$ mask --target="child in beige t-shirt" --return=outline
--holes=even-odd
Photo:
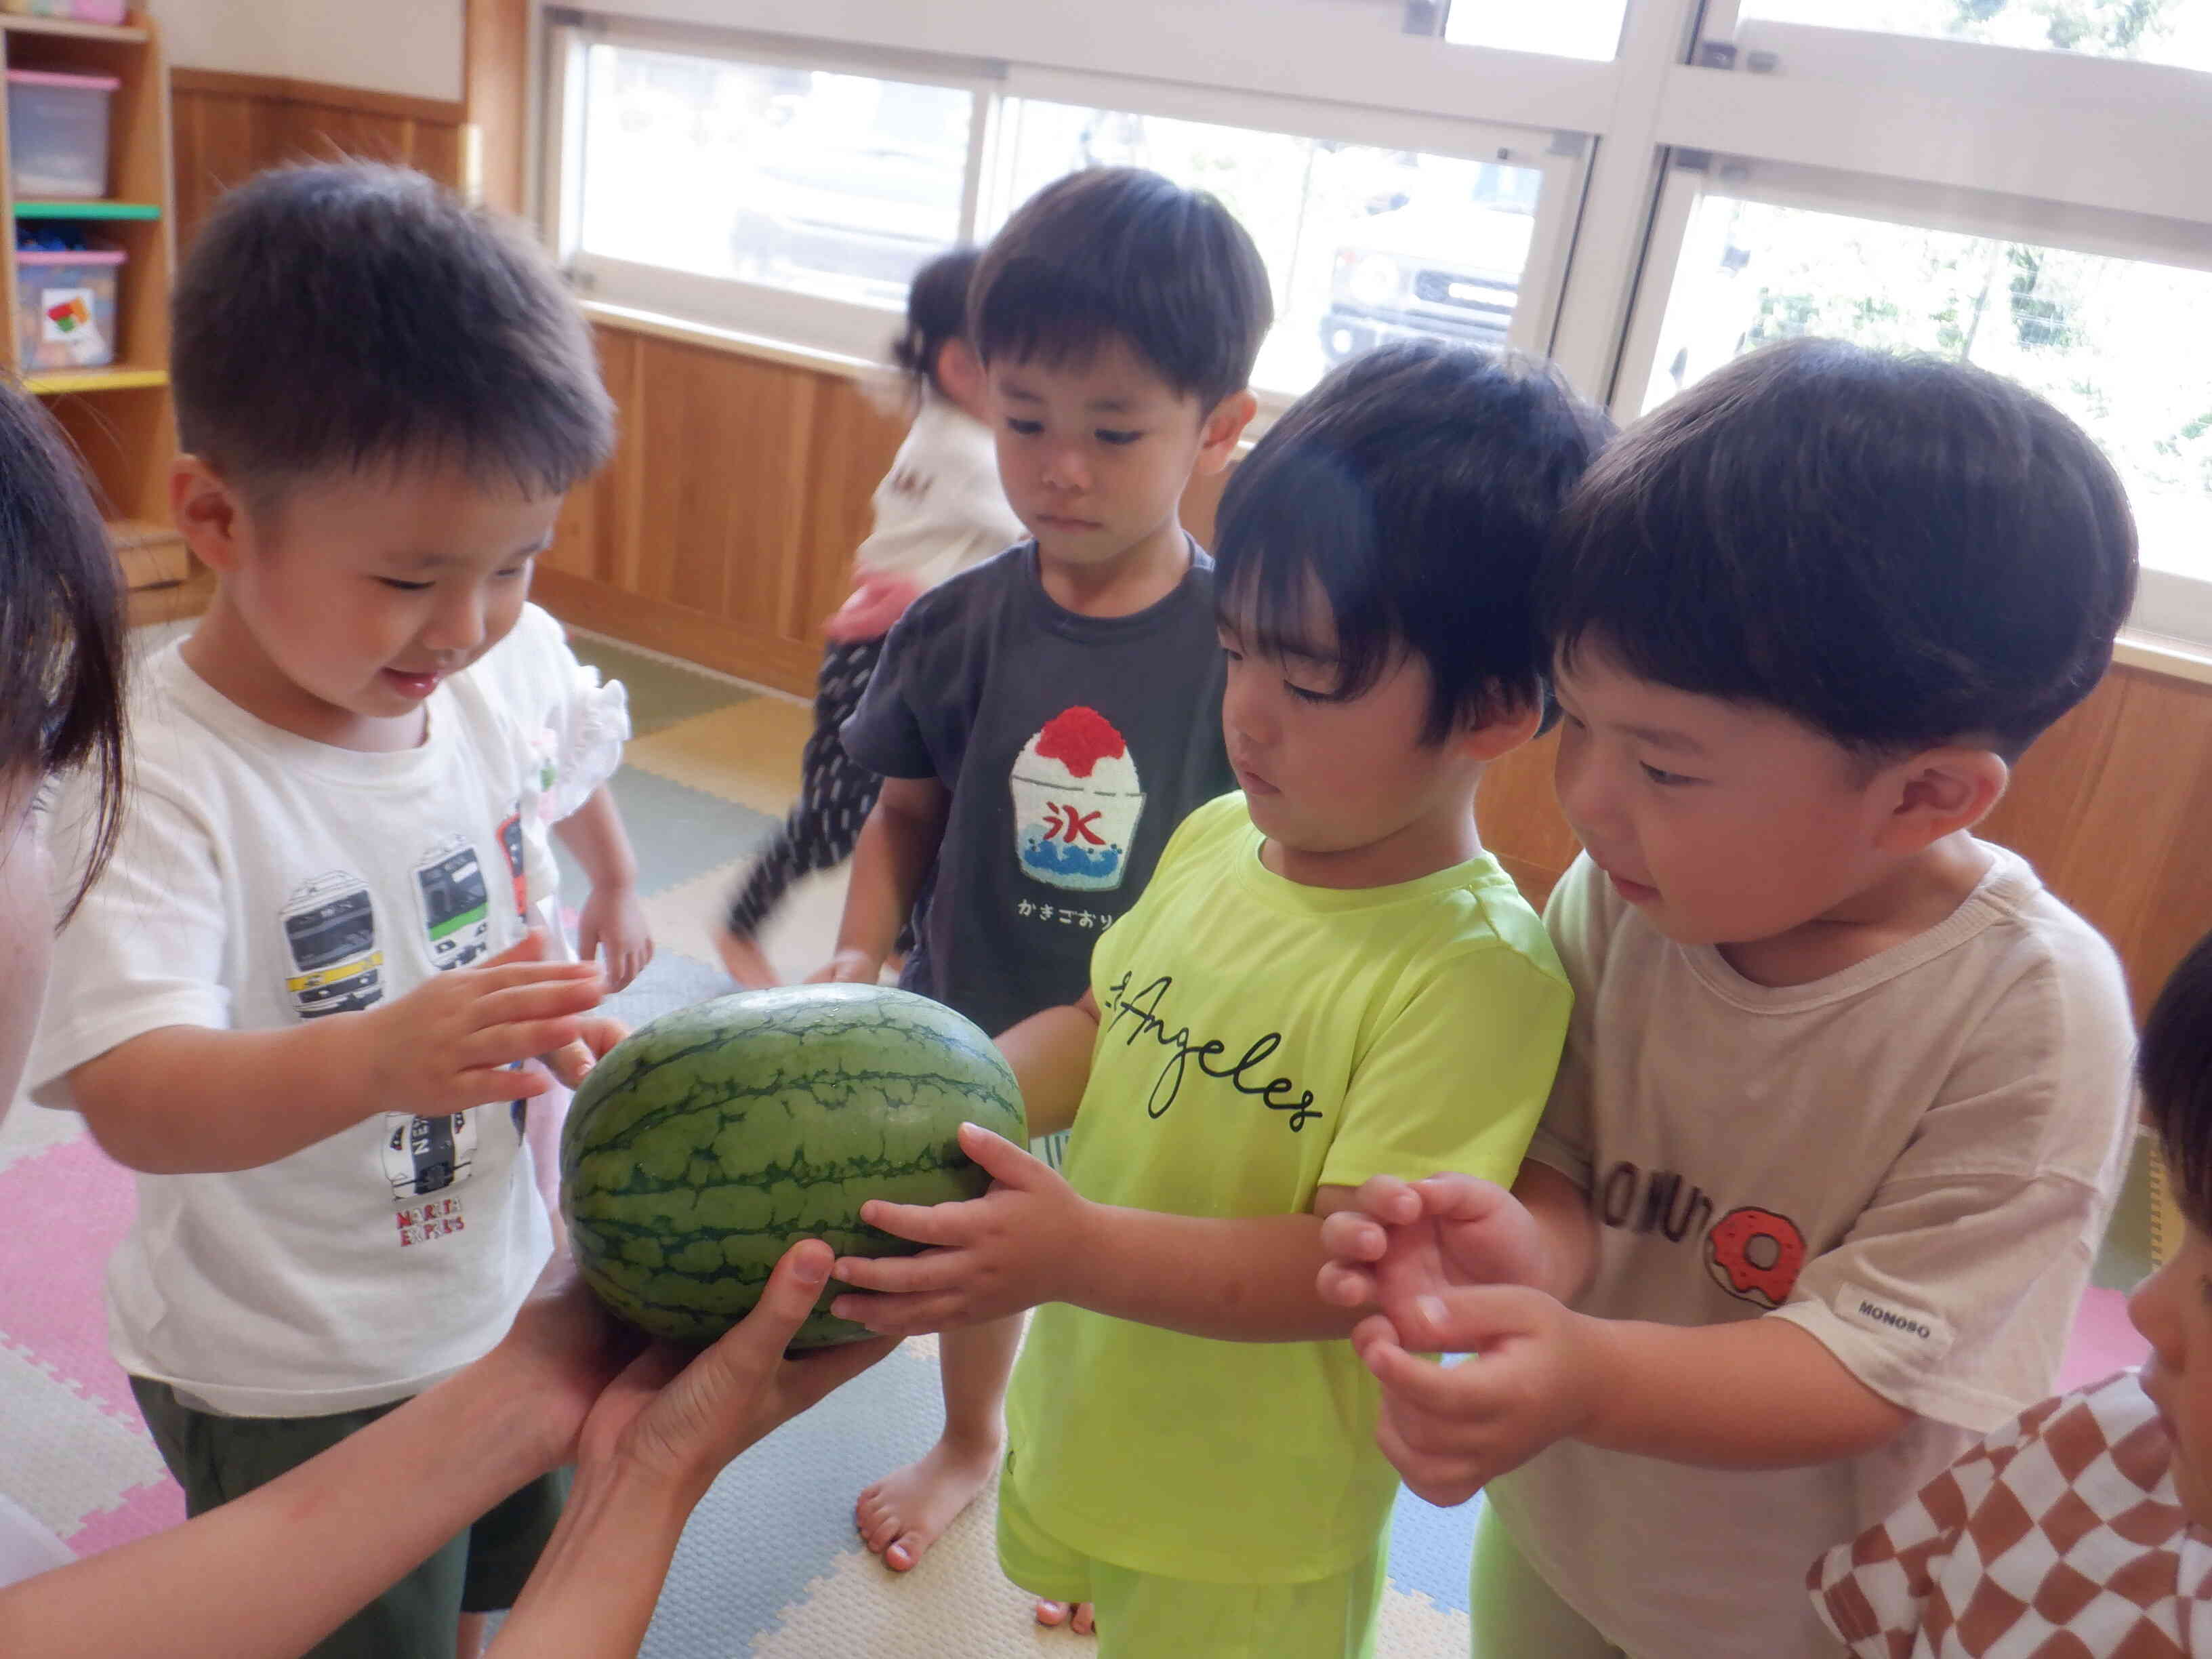
[[[2118,1178],[2129,1121],[2130,1012],[2118,963],[2016,856],[1974,836],[2033,739],[2097,684],[2134,590],[2136,538],[2117,477],[2079,428],[2021,387],[1962,366],[1801,339],[1738,359],[1631,429],[1583,477],[1538,584],[1562,714],[1556,787],[1584,854],[1562,879],[1546,918],[1577,997],[1558,1085],[1512,1194],[1462,1179],[1380,1186],[1331,1228],[1340,1260],[1323,1273],[1349,1304],[1382,1286],[1382,1311],[1355,1339],[1385,1389],[1382,1445],[1418,1493],[1451,1503],[1485,1491],[1470,1600],[1477,1656],[1735,1659],[1818,1653],[1828,1641],[1802,1595],[1804,1561],[1887,1511],[1978,1437],[2048,1392]],[[1481,1355],[1439,1370],[1422,1351]]]

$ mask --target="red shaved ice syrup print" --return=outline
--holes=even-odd
[[[1100,759],[1124,757],[1127,748],[1121,733],[1103,715],[1085,706],[1074,706],[1053,718],[1036,736],[1034,745],[1038,757],[1061,762],[1075,779],[1089,779]]]
[[[1011,773],[1017,859],[1025,874],[1050,886],[1073,890],[1109,890],[1121,887],[1144,804],[1145,794],[1126,740],[1112,723],[1093,708],[1079,704],[1053,717],[1024,747]]]

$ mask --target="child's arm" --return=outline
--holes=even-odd
[[[1024,1103],[1030,1135],[1036,1139],[1072,1127],[1090,1074],[1100,1017],[1094,994],[1088,989],[1077,1003],[1048,1008],[1012,1027],[998,1038],[996,1045],[1015,1074]]]
[[[155,1174],[237,1170],[273,1163],[385,1109],[429,1115],[540,1094],[550,1085],[543,1073],[506,1070],[513,1062],[561,1049],[585,1036],[584,1015],[600,1000],[604,983],[590,964],[541,962],[544,937],[537,932],[480,966],[442,973],[394,1001],[273,1031],[234,1031],[183,1024],[162,1026],[128,1039],[68,1073],[72,1100],[105,1152],[129,1167]]]
[[[823,623],[824,635],[833,641],[848,642],[879,638],[887,633],[924,590],[921,584],[906,577],[879,572],[864,572],[857,575],[852,589],[842,605]]]
[[[888,778],[856,843],[836,951],[830,961],[810,977],[810,982],[875,982],[912,908],[921,883],[938,855],[950,806],[950,791],[936,777]]]
[[[1384,1389],[1378,1443],[1413,1491],[1434,1504],[1456,1504],[1559,1438],[1702,1467],[1746,1470],[1799,1467],[1859,1455],[1887,1443],[1913,1415],[1867,1387],[1814,1336],[1790,1321],[1768,1317],[1722,1325],[1678,1327],[1580,1316],[1533,1289],[1503,1285],[1454,1290],[1419,1299],[1394,1319],[1379,1315],[1361,1322],[1352,1342]],[[1480,1357],[1446,1368],[1416,1356],[1424,1352],[1473,1352]]]
[[[1429,1165],[1449,1155],[1504,1172],[1516,1166],[1555,1069],[1569,998],[1556,976],[1530,971],[1518,955],[1486,945],[1431,965],[1427,981],[1370,1046],[1342,1099],[1315,1115],[1339,1121],[1307,1212],[1229,1218],[1161,1212],[1085,1200],[1046,1165],[970,1125],[962,1146],[995,1178],[983,1199],[929,1208],[878,1203],[863,1210],[864,1220],[933,1249],[916,1256],[869,1261],[841,1261],[836,1277],[860,1290],[895,1294],[842,1297],[850,1317],[886,1334],[907,1334],[988,1319],[1051,1300],[1217,1340],[1321,1340],[1346,1334],[1374,1299],[1325,1300],[1318,1286],[1328,1218],[1358,1203],[1358,1189],[1329,1181],[1331,1172]],[[1468,1066],[1482,1067],[1482,1092],[1469,1095]]]
[[[1295,1341],[1342,1337],[1352,1330],[1358,1313],[1323,1303],[1315,1286],[1322,1260],[1322,1216],[1353,1200],[1350,1188],[1324,1187],[1316,1191],[1314,1213],[1229,1218],[1194,1217],[1097,1204],[1080,1198],[1056,1172],[1009,1141],[971,1124],[961,1129],[962,1148],[994,1178],[991,1190],[981,1199],[929,1207],[871,1200],[861,1212],[867,1224],[933,1248],[915,1257],[839,1259],[834,1276],[864,1293],[840,1296],[832,1310],[884,1334],[903,1335],[992,1320],[1048,1302],[1066,1302],[1115,1317],[1224,1340]]]
[[[594,962],[604,946],[609,990],[618,992],[629,984],[651,960],[653,949],[649,927],[636,892],[637,867],[635,856],[610,789],[602,783],[574,813],[555,823],[554,833],[586,872],[591,890],[579,916],[579,955],[586,964]]]

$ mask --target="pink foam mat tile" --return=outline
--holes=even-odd
[[[2063,1393],[2107,1376],[2122,1369],[2140,1366],[2148,1356],[2148,1343],[2134,1328],[2127,1315],[2125,1293],[2116,1290],[2093,1287],[2086,1292],[2076,1317],[2054,1391]]]
[[[63,1540],[81,1558],[179,1525],[185,1519],[184,1495],[173,1480],[165,1479],[134,1487],[114,1506],[86,1516],[79,1527]]]
[[[88,1138],[64,1143],[0,1171],[0,1213],[30,1223],[0,1228],[0,1334],[12,1345],[106,1411],[136,1424],[139,1418],[123,1373],[109,1355],[103,1291],[105,1263],[128,1227],[136,1204],[131,1176]]]

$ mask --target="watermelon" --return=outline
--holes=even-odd
[[[983,1031],[940,1003],[892,988],[846,985],[797,987],[728,995],[666,1014],[639,1028],[599,1061],[574,1097],[561,1139],[562,1207],[580,1271],[611,1310],[654,1335],[696,1345],[712,1341],[754,1307],[775,1264],[796,1239],[822,1237],[842,1256],[911,1254],[923,1248],[862,1224],[859,1209],[870,1198],[927,1205],[980,1196],[989,1179],[957,1146],[957,1130],[967,1120],[1025,1145],[1024,1116],[1014,1077]],[[791,1346],[801,1350],[860,1339],[870,1333],[826,1311],[841,1286],[833,1280]]]

